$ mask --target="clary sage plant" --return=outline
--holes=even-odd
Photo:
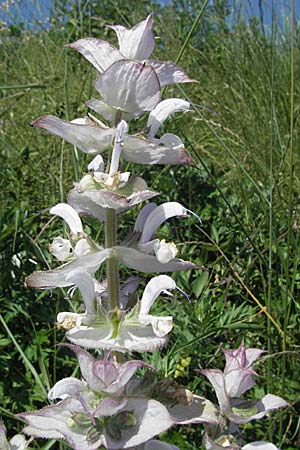
[[[48,394],[50,405],[39,410],[19,414],[26,422],[24,432],[29,438],[19,434],[7,442],[4,424],[0,426],[0,449],[20,450],[27,448],[35,438],[65,440],[74,450],[119,449],[152,450],[179,450],[176,446],[158,440],[156,436],[173,426],[194,423],[204,426],[203,447],[208,450],[275,450],[274,444],[263,442],[242,443],[240,425],[262,418],[272,410],[288,405],[281,397],[269,394],[258,401],[242,397],[254,384],[254,363],[262,353],[261,349],[245,348],[243,342],[237,350],[225,350],[226,364],[224,370],[208,369],[199,371],[211,382],[217,398],[216,404],[175,384],[169,379],[159,379],[154,368],[140,360],[129,359],[132,352],[154,352],[166,345],[173,326],[173,316],[156,316],[151,311],[153,304],[162,293],[171,295],[176,289],[183,293],[170,276],[163,274],[188,269],[202,269],[191,262],[177,258],[178,250],[175,243],[156,238],[156,232],[165,221],[174,217],[186,218],[193,213],[176,201],[159,204],[151,202],[159,193],[150,190],[142,178],[129,172],[122,171],[122,160],[141,164],[192,165],[192,161],[179,137],[168,132],[157,138],[159,128],[172,113],[189,111],[190,106],[187,101],[176,98],[161,100],[161,88],[172,83],[193,83],[181,68],[170,62],[151,60],[155,42],[152,30],[153,19],[151,15],[131,29],[118,25],[110,27],[117,33],[119,48],[113,47],[110,43],[94,38],[81,39],[67,46],[79,51],[98,71],[95,87],[100,98],[88,100],[87,106],[97,114],[67,122],[53,116],[43,116],[33,122],[34,127],[42,128],[72,144],[93,157],[88,165],[86,173],[70,192],[66,203],[60,203],[50,209],[50,213],[65,221],[68,228],[68,239],[58,235],[50,245],[50,252],[62,265],[52,270],[34,272],[27,279],[27,286],[39,289],[51,289],[62,287],[78,288],[83,300],[81,312],[59,312],[56,325],[65,331],[69,344],[63,344],[77,356],[82,378],[67,377],[56,383]],[[124,212],[148,200],[152,200],[141,208],[133,228],[122,242],[117,241],[117,220]],[[105,224],[105,242],[101,245],[93,240],[84,229],[83,216],[92,216]],[[160,274],[150,279],[142,294],[138,296],[139,278],[135,276],[122,280],[119,270],[120,263],[136,271]],[[130,122],[142,116],[147,118],[142,130],[130,135]],[[106,264],[106,278],[98,281],[94,275],[102,264]],[[97,358],[86,349],[99,349],[103,359]],[[108,150],[106,164],[100,155]]]

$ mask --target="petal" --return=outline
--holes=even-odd
[[[166,275],[161,275],[153,278],[149,281],[144,290],[140,305],[140,309],[139,316],[147,316],[154,302],[162,292],[168,289],[175,289],[176,285],[175,281],[170,277]]]
[[[161,240],[156,246],[154,249],[156,255],[159,262],[164,263],[166,263],[174,259],[178,252],[178,250],[176,246],[173,242],[169,243],[166,243],[165,240]]]
[[[20,434],[16,434],[9,442],[9,450],[25,450],[27,447],[27,443],[25,438],[26,437]],[[2,448],[1,446],[0,448]],[[5,450],[5,446],[4,449]]]
[[[155,335],[159,337],[163,337],[170,333],[170,332],[173,328],[173,317],[171,316],[163,317],[153,316],[149,315],[151,316],[147,316],[150,320],[151,325]]]
[[[103,98],[104,102],[114,108],[118,108],[124,111],[133,113],[141,111],[151,111],[160,100],[160,85],[156,73],[152,67],[133,61],[124,60],[118,61],[111,66],[96,80],[95,87],[100,93]]]
[[[101,155],[96,155],[94,159],[88,164],[88,169],[89,171],[98,172],[104,172],[105,167],[104,162],[104,161]]]
[[[200,370],[200,373],[207,377],[211,384],[212,384],[219,402],[220,409],[227,412],[230,408],[230,401],[227,394],[225,389],[225,385],[223,373],[219,370],[215,369],[216,370],[213,369],[209,370]]]
[[[139,137],[130,136],[126,135],[124,142],[124,147],[122,151],[122,157],[127,161],[145,164],[159,164],[180,165],[178,164],[187,165],[193,165],[194,162],[185,150],[183,144],[179,147],[176,142],[176,147],[169,146],[169,141],[166,146],[160,144],[162,139],[156,141],[156,143],[151,140],[149,140]]]
[[[68,377],[61,380],[56,383],[49,392],[48,395],[48,399],[51,401],[57,399],[64,399],[70,396],[73,396],[78,394],[84,390],[85,388],[83,382],[77,379],[72,377]]]
[[[143,207],[140,211],[135,222],[134,228],[134,232],[137,233],[142,233],[146,220],[151,212],[157,207],[156,203],[149,203]]]
[[[150,113],[148,120],[147,125],[150,129],[148,136],[153,137],[155,136],[159,128],[166,119],[172,114],[176,112],[189,110],[190,106],[189,102],[176,98],[171,98],[158,103],[156,106]]]
[[[115,26],[110,26],[116,33],[118,38],[120,51],[125,58],[141,60],[147,59],[151,54],[154,48],[155,43],[153,34],[152,30],[153,22],[153,16],[149,15],[146,20],[142,21],[137,24],[131,29],[127,29],[124,27],[119,25]]]
[[[174,259],[178,252],[176,245],[172,242],[168,244],[164,239],[160,241],[159,239],[155,239],[145,243],[139,243],[138,248],[142,251],[148,253],[155,253],[156,256],[159,262],[166,263]]]
[[[88,240],[84,238],[81,238],[76,244],[74,250],[74,254],[77,258],[78,257],[84,256],[92,252],[91,246]]]
[[[109,175],[112,176],[117,172],[118,172],[120,156],[121,156],[121,152],[124,145],[124,138],[125,132],[126,134],[128,130],[128,126],[127,123],[123,120],[121,120],[118,125],[116,131],[113,150],[112,151],[112,155],[110,165]]]
[[[179,149],[184,148],[184,145],[182,141],[178,136],[171,133],[167,133],[160,137],[160,139],[156,139],[152,138],[151,141],[155,144],[159,145],[161,144],[166,147],[171,148],[173,151]]]
[[[95,252],[86,256],[81,257],[56,269],[45,271],[39,271],[33,272],[30,276],[26,278],[26,286],[41,289],[49,289],[57,287],[64,287],[71,286],[73,283],[66,278],[73,270],[80,269],[92,274],[96,272],[102,263],[109,257],[110,252],[109,248],[104,250]]]
[[[175,217],[184,217],[188,216],[187,210],[180,203],[174,202],[167,202],[160,205],[153,210],[149,215],[146,220],[142,234],[140,239],[140,243],[145,243],[149,241],[155,232],[163,222],[170,218]]]
[[[101,74],[104,71],[116,61],[123,59],[123,55],[114,47],[107,42],[94,38],[84,38],[76,41],[65,46],[73,48],[83,55]]]
[[[262,441],[257,441],[248,444],[242,447],[242,450],[279,450],[276,446],[270,443]]]
[[[45,129],[51,133],[62,138],[66,141],[77,147],[84,152],[90,154],[102,152],[111,145],[115,131],[116,130],[110,128],[106,129],[103,129],[98,126],[78,124],[64,121],[54,116],[43,116],[32,123],[33,126]]]
[[[169,412],[174,418],[177,424],[201,423],[218,424],[220,423],[220,416],[218,411],[214,404],[208,400],[204,398],[194,395],[193,398],[193,402],[189,405],[183,405],[179,404],[173,407],[169,408]]]
[[[145,63],[151,65],[154,69],[158,77],[160,85],[162,86],[175,83],[182,83],[197,82],[197,81],[189,78],[183,70],[178,66],[173,63],[168,61],[164,62],[153,60],[146,60]]]
[[[114,249],[120,261],[128,267],[132,269],[147,273],[158,272],[173,272],[182,270],[186,270],[200,268],[204,268],[201,266],[199,266],[191,262],[178,259],[174,259],[167,263],[160,263],[155,256],[144,253],[134,249],[121,246],[115,246]]]
[[[95,293],[94,282],[90,274],[84,271],[84,269],[78,269],[70,272],[66,277],[66,281],[71,282],[71,284],[75,284],[79,289],[83,298],[84,303],[86,308],[86,313],[92,315],[96,315],[95,304]]]
[[[49,247],[50,252],[60,261],[63,261],[70,256],[72,249],[72,247],[70,241],[61,237],[56,237],[52,242]]]
[[[75,234],[82,233],[83,231],[82,223],[80,218],[76,211],[69,205],[65,203],[60,203],[50,209],[50,214],[56,215],[62,218],[68,225],[72,233]]]

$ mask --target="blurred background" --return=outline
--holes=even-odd
[[[116,36],[106,25],[119,24],[129,27],[155,12],[154,31],[157,38],[154,59],[175,61],[200,83],[168,87],[164,92],[165,97],[181,97],[190,101],[192,113],[175,115],[166,122],[161,132],[172,132],[182,137],[196,167],[148,167],[131,164],[125,167],[131,171],[142,174],[152,188],[162,193],[158,201],[177,200],[202,217],[201,227],[193,218],[185,222],[174,219],[161,229],[161,236],[178,243],[181,257],[205,265],[208,270],[173,275],[179,286],[190,294],[190,303],[178,295],[173,299],[164,299],[155,306],[157,312],[174,316],[175,326],[169,345],[161,354],[145,355],[144,359],[157,366],[162,376],[170,376],[196,393],[215,400],[206,380],[197,373],[198,368],[223,368],[224,361],[222,349],[238,347],[243,336],[248,346],[264,348],[269,352],[256,367],[259,377],[251,396],[261,397],[266,391],[283,396],[292,404],[290,409],[273,414],[271,418],[245,427],[245,434],[250,440],[269,440],[287,450],[300,448],[299,393],[300,282],[299,263],[300,194],[299,147],[300,2],[277,0],[176,0],[163,2],[144,0],[2,0],[0,7],[0,178],[1,182],[0,237],[0,413],[11,435],[22,428],[22,422],[12,415],[18,412],[39,408],[45,404],[45,392],[60,378],[73,375],[75,358],[54,344],[64,340],[64,334],[55,327],[56,313],[70,307],[70,300],[63,290],[38,292],[24,288],[25,277],[35,270],[57,265],[47,248],[54,237],[66,232],[61,221],[51,218],[48,208],[66,199],[66,195],[85,170],[91,158],[57,138],[29,126],[32,121],[43,114],[52,114],[68,121],[88,113],[84,102],[96,95],[93,84],[97,71],[76,52],[62,46],[83,37],[93,36],[116,44]],[[202,435],[202,426],[186,426],[168,432],[163,438],[184,450],[200,450]],[[102,225],[91,219],[85,219],[86,229],[101,243],[103,235]],[[120,240],[133,223],[137,211],[130,211],[120,219]],[[63,444],[39,443],[36,448],[68,448]],[[72,299],[72,308],[79,308],[79,294]],[[136,129],[144,127],[143,117],[136,125]]]

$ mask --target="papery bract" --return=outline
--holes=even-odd
[[[105,103],[115,109],[130,113],[137,113],[145,111],[150,111],[160,102],[160,86],[158,78],[155,71],[151,65],[146,65],[135,61],[125,60],[114,62],[96,81],[95,87],[102,97]]]
[[[103,409],[100,402],[98,407],[92,408],[86,404],[85,408],[77,398],[68,397],[55,405],[36,411],[20,414],[28,424],[24,429],[24,433],[37,437],[44,438],[65,439],[74,450],[97,450],[101,445],[112,450],[133,447],[147,441],[156,435],[166,430],[173,425],[173,420],[164,406],[157,401],[139,398],[135,399],[113,400],[106,398],[105,402],[110,404]]]
[[[152,26],[153,22],[152,15],[148,15],[147,19],[137,24],[129,30],[122,26],[118,25],[110,27],[116,32],[119,43],[119,50],[112,46],[108,42],[93,38],[86,38],[80,39],[66,46],[73,48],[79,52],[101,73],[103,72],[116,62],[125,59],[140,60],[152,66],[155,70],[161,86],[174,83],[180,83],[195,82],[195,80],[190,79],[180,67],[169,61],[165,62],[148,59],[152,52],[154,45],[154,39],[152,31]]]

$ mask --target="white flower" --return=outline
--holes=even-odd
[[[50,252],[60,261],[64,261],[70,257],[70,256],[79,257],[87,255],[92,252],[93,244],[85,234],[83,228],[81,220],[76,210],[66,203],[60,203],[50,209],[50,213],[63,218],[70,228],[70,238],[71,240],[60,237],[56,237],[50,245],[49,248]]]
[[[176,284],[169,276],[163,275],[152,278],[145,288],[141,301],[132,309],[128,311],[115,310],[109,312],[105,311],[100,302],[95,300],[95,290],[94,283],[90,275],[79,270],[70,273],[67,278],[80,289],[84,302],[86,310],[83,314],[64,312],[58,314],[57,320],[61,327],[68,329],[66,336],[73,343],[80,346],[90,348],[100,348],[116,350],[121,352],[132,351],[142,352],[147,351],[152,351],[164,345],[167,341],[167,336],[173,328],[173,318],[170,316],[154,316],[149,313],[154,302],[163,291],[168,293],[167,289],[176,289]]]

